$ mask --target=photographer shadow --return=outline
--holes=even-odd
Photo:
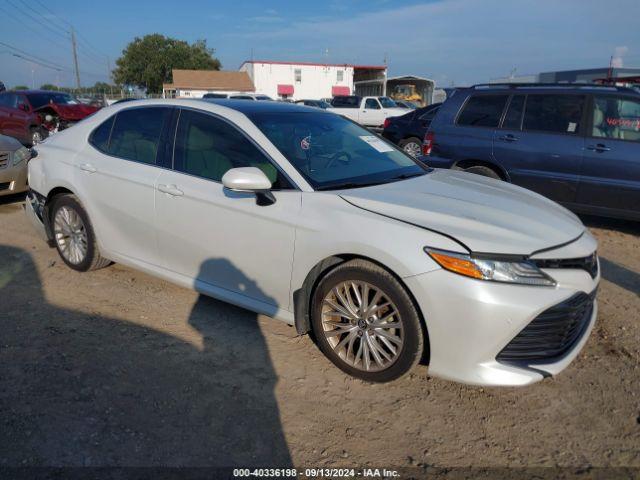
[[[288,466],[291,460],[281,424],[274,389],[277,380],[265,341],[253,313],[200,295],[187,321],[202,337],[202,346],[129,321],[66,309],[49,303],[44,296],[40,279],[31,256],[20,249],[0,245],[0,329],[1,335],[0,348],[0,466],[154,466],[243,467],[273,465]],[[203,264],[203,269],[223,266],[244,284],[259,288],[225,260],[211,260]]]

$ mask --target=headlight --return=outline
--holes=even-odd
[[[17,165],[23,161],[27,160],[31,157],[31,153],[30,152],[27,148],[23,147],[22,147],[17,150],[13,152],[13,165]]]
[[[555,286],[556,282],[532,263],[527,261],[514,261],[495,259],[473,258],[469,255],[435,249],[425,248],[425,252],[444,269],[461,275],[477,279],[505,283],[540,286]]]

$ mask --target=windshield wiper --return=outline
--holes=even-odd
[[[391,178],[390,181],[397,180],[402,180],[419,176],[421,176],[427,173],[428,172],[421,171],[423,172],[410,173],[402,174]]]

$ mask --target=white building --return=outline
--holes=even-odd
[[[373,71],[386,77],[386,66],[363,66],[344,64],[330,64],[299,62],[259,61],[245,61],[240,68],[240,72],[246,72],[252,80],[256,92],[265,94],[275,99],[311,99],[330,98],[336,95],[349,95],[355,93],[354,80],[358,81],[358,76]]]

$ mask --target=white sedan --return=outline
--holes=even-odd
[[[343,371],[367,381],[383,382],[398,378],[422,360],[429,363],[429,374],[465,383],[487,385],[526,385],[562,371],[577,355],[586,342],[596,318],[595,292],[600,278],[595,239],[572,213],[543,197],[513,185],[467,173],[429,169],[350,120],[316,109],[275,102],[180,100],[147,100],[108,107],[38,146],[38,156],[29,163],[30,194],[26,210],[36,226],[72,270],[87,271],[119,262],[205,294],[293,324],[300,334],[311,332],[322,352]]]

